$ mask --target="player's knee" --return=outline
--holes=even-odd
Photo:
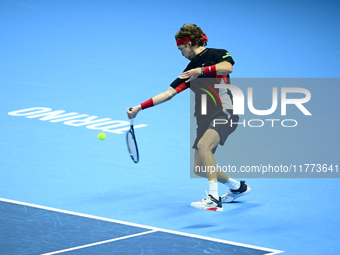
[[[212,150],[208,147],[210,146],[208,146],[204,143],[203,142],[199,142],[197,145],[198,150],[202,153],[203,152],[209,151]]]

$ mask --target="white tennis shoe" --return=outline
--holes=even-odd
[[[203,210],[218,211],[223,211],[222,203],[221,201],[221,197],[219,197],[219,200],[216,199],[211,195],[206,192],[207,196],[207,197],[198,202],[192,202],[191,205],[192,207]]]
[[[223,202],[228,202],[228,203],[233,201],[238,198],[247,194],[250,192],[251,188],[250,186],[245,184],[245,181],[241,181],[240,184],[240,188],[236,190],[229,189],[226,193],[227,194],[222,195],[221,198]]]

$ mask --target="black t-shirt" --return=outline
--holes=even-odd
[[[194,80],[186,84],[184,79],[177,78],[170,86],[174,88],[179,93],[190,87],[195,94],[195,115],[197,119],[197,123],[200,123],[208,118],[215,117],[220,114],[227,114],[227,110],[232,110],[232,95],[230,90],[222,88],[215,88],[214,85],[218,83],[219,84],[223,78],[224,83],[229,84],[229,75],[224,75],[208,76],[201,75]],[[234,65],[234,61],[228,52],[223,49],[217,49],[207,48],[199,54],[194,57],[183,72],[199,67],[206,66],[211,66],[221,62],[228,62]],[[202,98],[205,98],[206,110],[205,114],[202,113]]]

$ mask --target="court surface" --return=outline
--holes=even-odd
[[[334,1],[286,1],[236,2],[216,1],[213,7],[202,1],[138,1],[132,3],[117,1],[14,1],[0,1],[0,59],[0,134],[1,138],[0,175],[0,255],[29,254],[291,254],[340,254],[340,233],[339,176],[334,172],[339,163],[339,81],[338,64],[340,55],[339,42],[339,3]],[[250,194],[232,203],[223,203],[224,212],[201,211],[190,207],[190,202],[202,200],[208,187],[206,179],[190,178],[190,157],[192,153],[190,137],[190,91],[185,91],[168,102],[141,112],[135,120],[135,130],[140,153],[140,162],[134,165],[127,151],[124,133],[130,128],[125,109],[138,104],[167,89],[169,85],[189,63],[176,48],[174,34],[185,22],[198,23],[209,37],[208,47],[227,49],[236,61],[231,78],[318,78],[320,82],[300,85],[311,93],[311,100],[304,105],[313,115],[306,116],[296,107],[288,107],[286,117],[280,113],[280,96],[277,111],[271,116],[253,116],[248,109],[242,119],[281,119],[297,119],[298,127],[286,128],[279,125],[273,128],[266,121],[264,127],[254,128],[248,126],[239,128],[227,139],[225,159],[233,165],[290,165],[319,164],[333,167],[333,178],[314,178],[304,175],[293,178],[244,178],[253,189]],[[271,92],[265,85],[253,87],[255,108],[270,109]],[[216,16],[221,11],[225,23],[216,24]],[[108,137],[103,141],[99,141],[97,134],[104,131]],[[221,184],[218,191],[221,195],[228,190]],[[247,85],[242,88],[247,96]],[[279,87],[291,87],[285,83]]]
[[[85,215],[77,214],[69,212],[7,200],[1,201],[1,219],[6,223],[2,229],[6,235],[2,240],[2,250],[8,254],[128,254],[165,254],[169,253],[174,254],[275,254],[279,253],[279,251],[225,241],[172,231],[154,228],[113,220]]]

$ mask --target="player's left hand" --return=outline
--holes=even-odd
[[[192,69],[182,73],[178,78],[183,79],[189,79],[184,82],[187,83],[194,79],[196,79],[200,74],[201,76],[201,68],[196,68]]]

